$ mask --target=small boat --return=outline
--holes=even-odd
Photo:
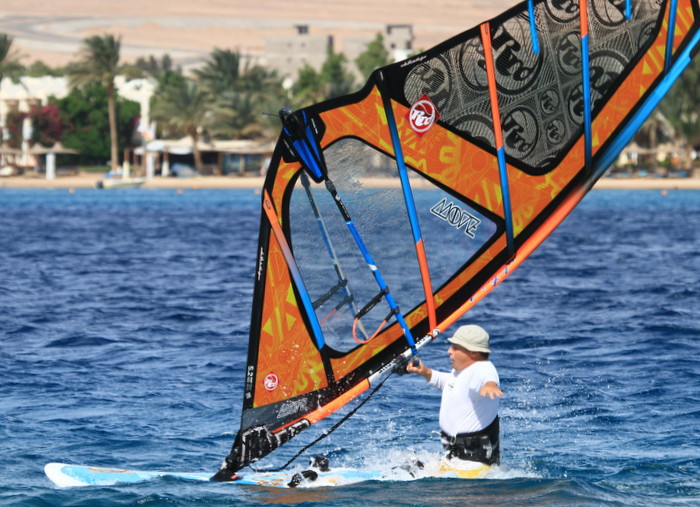
[[[109,178],[97,181],[95,186],[99,189],[110,189],[133,188],[137,188],[141,186],[146,182],[146,178]]]

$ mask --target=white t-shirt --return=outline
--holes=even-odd
[[[440,428],[451,437],[461,433],[472,433],[483,429],[493,422],[498,414],[499,406],[499,398],[492,399],[488,396],[484,397],[480,395],[479,391],[488,381],[494,381],[500,388],[500,383],[496,367],[489,361],[478,361],[458,373],[454,370],[450,373],[433,370],[429,384],[442,390],[442,395],[439,419]]]

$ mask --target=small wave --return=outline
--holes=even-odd
[[[113,344],[116,341],[101,337],[82,335],[73,335],[61,338],[48,342],[44,347],[48,348],[71,347],[78,347],[99,346]]]
[[[35,332],[39,330],[39,328],[34,326],[24,324],[14,329],[10,329],[4,332],[7,335],[17,335],[30,334]]]

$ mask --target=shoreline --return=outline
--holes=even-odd
[[[146,181],[140,188],[149,189],[260,189],[264,182],[265,177],[213,176],[201,176],[193,178],[163,178],[157,177]],[[16,176],[0,178],[0,189],[95,189],[97,182],[104,179],[103,174],[97,173],[85,173],[75,176],[64,176],[51,180],[38,177]],[[611,178],[603,177],[592,188],[602,190],[610,189],[643,190],[700,190],[700,178]],[[366,187],[371,188],[395,187],[400,185],[399,179],[369,178],[363,182]],[[425,188],[419,179],[412,178],[411,182],[416,189]]]

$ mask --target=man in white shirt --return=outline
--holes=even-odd
[[[481,327],[474,325],[467,325],[459,328],[448,341],[452,344],[448,351],[453,369],[450,373],[431,370],[421,362],[417,366],[410,362],[406,368],[406,372],[420,374],[433,386],[441,390],[442,394],[439,422],[442,432],[442,442],[447,452],[447,458],[452,461],[456,460],[490,465],[499,463],[500,454],[499,439],[499,399],[502,395],[498,374],[495,367],[488,359],[490,353],[488,333]]]

